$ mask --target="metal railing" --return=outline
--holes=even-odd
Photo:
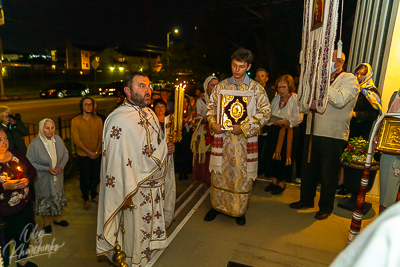
[[[68,120],[63,120],[59,117],[55,123],[56,129],[55,133],[61,137],[65,145],[71,156],[76,157],[77,155],[77,150],[75,145],[72,141],[71,123],[73,118],[67,119]],[[29,130],[29,135],[24,137],[25,144],[28,147],[31,141],[38,135],[39,131],[39,125],[31,123],[25,123],[25,124]],[[96,111],[100,116],[104,118],[108,116],[108,115],[112,110],[97,109]]]

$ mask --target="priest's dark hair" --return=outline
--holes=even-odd
[[[234,59],[240,62],[246,62],[247,64],[251,64],[253,60],[253,55],[251,51],[246,49],[242,47],[241,47],[235,51],[231,56],[231,60],[235,60]]]
[[[130,89],[132,84],[132,83],[135,76],[149,77],[143,72],[134,72],[126,76],[125,81],[125,86],[129,87]]]

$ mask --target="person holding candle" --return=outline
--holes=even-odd
[[[181,93],[180,97],[181,97],[183,104],[177,109],[181,109],[183,111],[178,111],[178,118],[181,117],[178,121],[178,129],[181,129],[182,133],[182,140],[176,143],[175,146],[174,163],[175,161],[175,172],[179,174],[179,180],[188,180],[188,174],[192,172],[193,168],[192,164],[193,158],[193,154],[190,148],[193,131],[192,128],[192,107],[190,104],[190,99],[188,95],[184,95],[181,88]]]
[[[219,81],[217,77],[213,76],[209,76],[205,81],[203,85],[204,89],[204,97],[199,98],[196,103],[197,109],[197,114],[194,119],[194,127],[193,125],[194,132],[192,136],[191,144],[191,148],[194,155],[193,162],[193,173],[192,177],[193,181],[200,181],[205,183],[210,186],[211,182],[211,174],[209,170],[210,157],[211,153],[211,147],[212,137],[210,133],[210,129],[206,118],[207,108],[210,100],[210,96],[215,87],[217,86]]]
[[[245,213],[248,207],[253,183],[257,176],[258,160],[257,142],[259,129],[270,119],[270,104],[266,93],[260,84],[249,78],[247,74],[251,67],[253,56],[250,50],[240,48],[231,55],[231,63],[232,77],[221,81],[210,95],[210,102],[208,106],[207,119],[214,134],[211,152],[210,164],[211,178],[211,209],[204,218],[205,221],[213,221],[220,212],[235,218],[237,225],[246,225]],[[222,115],[221,102],[228,102],[231,106],[225,106]],[[238,119],[243,120],[239,123]]]
[[[30,238],[23,238],[30,236],[35,226],[35,222],[33,208],[33,196],[32,192],[33,188],[32,184],[36,176],[36,171],[27,158],[22,153],[17,150],[9,149],[9,143],[6,133],[0,129],[0,218],[4,226],[3,233],[0,237],[1,254],[4,261],[4,266],[10,266],[10,262],[9,258],[10,252],[10,244],[14,242],[14,247],[20,249],[20,251],[28,251]],[[37,265],[27,260],[28,255],[24,253],[17,253],[17,266],[35,267]]]
[[[42,216],[43,220],[45,233],[52,233],[51,221],[54,220],[54,224],[64,227],[70,225],[66,220],[62,220],[61,213],[65,208],[67,202],[64,191],[64,168],[69,158],[67,150],[61,137],[55,134],[55,124],[51,119],[45,118],[39,122],[39,133],[37,137],[33,139],[28,148],[27,157],[38,172],[38,177],[35,182],[35,189],[36,197],[35,206],[36,214]]]

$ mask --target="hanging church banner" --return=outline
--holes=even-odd
[[[299,98],[300,112],[308,113],[313,99],[316,99],[316,108],[318,113],[322,113],[325,111],[328,99],[328,90],[330,82],[330,72],[337,27],[339,0],[305,0],[304,8],[303,25],[302,50],[300,54],[300,62],[301,66],[300,81],[298,91]]]

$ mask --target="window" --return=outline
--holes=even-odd
[[[88,53],[85,53],[85,57],[88,57]]]
[[[86,65],[87,69],[89,66],[87,62]]]
[[[119,60],[117,61],[121,62],[125,62],[125,58],[123,57],[117,59]]]

